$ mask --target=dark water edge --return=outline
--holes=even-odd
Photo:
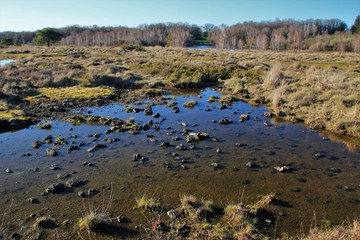
[[[0,209],[9,209],[8,220],[16,226],[32,224],[33,220],[29,217],[32,212],[38,215],[52,215],[59,223],[69,219],[72,224],[63,228],[72,232],[77,221],[89,204],[100,205],[110,194],[110,186],[114,195],[112,210],[112,216],[125,215],[133,221],[130,227],[149,220],[134,209],[135,198],[145,193],[160,199],[164,204],[164,210],[178,206],[180,194],[192,194],[200,198],[212,199],[216,205],[221,206],[242,201],[250,204],[256,201],[258,195],[273,193],[282,201],[282,206],[272,206],[271,210],[278,218],[277,229],[278,234],[284,231],[294,233],[300,230],[302,225],[305,229],[310,227],[314,214],[320,219],[327,219],[336,224],[348,219],[357,218],[360,214],[360,174],[359,169],[360,151],[349,151],[344,144],[333,142],[310,130],[303,126],[274,122],[274,126],[266,127],[263,123],[270,120],[262,115],[268,110],[264,107],[257,108],[241,102],[236,103],[224,110],[218,109],[219,103],[210,103],[206,101],[210,95],[222,96],[213,90],[207,89],[203,91],[179,96],[168,96],[168,102],[177,101],[181,113],[174,114],[169,106],[159,105],[153,107],[154,113],[160,113],[160,118],[145,116],[143,112],[135,113],[125,113],[125,105],[115,104],[99,108],[82,109],[83,113],[127,119],[134,118],[135,122],[159,121],[166,117],[159,125],[161,131],[150,130],[137,135],[111,133],[107,135],[103,133],[110,127],[85,125],[74,126],[69,123],[52,121],[52,130],[43,130],[33,127],[16,132],[0,134]],[[52,145],[44,145],[37,149],[32,149],[32,142],[43,139],[50,134],[54,136],[61,135],[76,143],[82,141],[86,142],[86,146],[77,151],[67,152],[68,146],[61,146],[58,157],[47,157],[45,149]],[[40,196],[45,188],[51,183],[64,180],[58,180],[56,175],[63,172],[69,173],[73,176],[88,180],[87,184],[58,195]],[[185,128],[181,125],[184,121],[193,132],[206,132],[215,137],[218,141],[205,140],[194,144],[196,150],[189,150],[190,144],[185,142],[181,132]],[[107,144],[108,148],[89,153],[85,150],[96,143],[104,143],[103,137],[121,138],[119,142]],[[99,189],[99,194],[84,200],[77,196],[78,190],[86,191],[90,188]],[[287,173],[278,173],[272,168],[285,164],[291,165],[294,171]],[[149,159],[143,164],[132,161],[133,153],[138,153]],[[197,100],[199,104],[192,109],[181,107],[188,100]],[[251,119],[241,123],[237,120],[242,113],[250,113]],[[28,197],[37,197],[41,204],[32,204],[25,202]],[[187,163],[182,163],[172,157],[172,151],[180,155]],[[232,124],[222,125],[217,122],[225,118],[233,120]],[[163,141],[169,141],[173,147],[166,148],[159,146]],[[174,148],[181,143],[188,149],[180,152]],[[247,168],[246,163],[250,161],[256,162],[257,168]],[[48,168],[52,164],[58,165],[60,170],[55,171]],[[210,164],[216,162],[223,168],[215,169]],[[94,133],[101,133],[99,140],[94,142]],[[180,137],[179,141],[171,140],[174,135]],[[6,173],[4,169],[11,169],[12,173]],[[29,152],[32,156],[20,156]],[[216,152],[217,148],[221,149],[221,155]],[[254,117],[258,117],[260,121],[253,121]],[[149,102],[139,102],[140,106]],[[93,167],[82,163],[92,163]],[[149,133],[155,136],[148,139]],[[213,111],[207,112],[206,107]]]

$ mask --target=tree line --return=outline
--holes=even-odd
[[[49,45],[57,42],[62,45],[79,46],[118,46],[123,44],[127,44],[147,46],[161,46],[186,47],[201,43],[211,44],[218,48],[225,49],[291,50],[313,50],[336,51],[360,51],[360,41],[359,37],[360,29],[360,14],[356,19],[353,26],[349,29],[344,22],[338,19],[316,20],[311,19],[303,21],[296,21],[291,19],[262,22],[248,22],[240,23],[229,26],[224,25],[216,26],[212,24],[205,24],[204,26],[192,25],[185,23],[173,23],[143,24],[136,28],[132,28],[121,26],[114,27],[84,26],[75,25],[57,29],[46,28],[35,32],[5,32],[0,34],[0,45],[37,44],[45,44]]]

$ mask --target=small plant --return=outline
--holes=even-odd
[[[152,197],[147,197],[146,194],[143,194],[142,196],[136,199],[136,204],[135,208],[137,209],[141,209],[144,212],[155,211],[160,205],[158,201],[157,201]]]
[[[65,145],[67,144],[65,138],[60,135],[59,135],[55,137],[54,144],[57,145]]]
[[[91,233],[101,233],[106,232],[106,228],[107,230],[111,225],[113,221],[113,220],[110,216],[110,210],[112,205],[113,199],[112,187],[109,199],[107,201],[103,200],[103,202],[96,208],[92,207],[94,206],[90,206],[86,210],[84,205],[85,210],[82,217],[78,220],[77,225],[80,231],[86,231],[90,234]]]

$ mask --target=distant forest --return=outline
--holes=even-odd
[[[79,26],[75,25],[57,29],[54,29],[61,34],[61,39],[56,43],[60,45],[77,46],[117,46],[125,44],[147,46],[159,46],[186,47],[195,45],[208,44],[221,49],[247,49],[270,50],[304,50],[327,51],[338,51],[343,52],[347,51],[360,52],[360,16],[358,16],[355,21],[353,26],[349,29],[345,23],[339,19],[317,20],[312,19],[303,21],[287,20],[281,20],[265,22],[246,22],[228,26],[224,25],[216,26],[212,24],[206,24],[203,26],[193,25],[185,23],[175,23],[143,24],[136,28],[122,27]],[[36,44],[35,37],[37,32],[4,32],[0,34],[0,44],[7,45]]]

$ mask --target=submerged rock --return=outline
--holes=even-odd
[[[53,157],[59,156],[58,155],[57,151],[53,148],[47,148],[46,151],[47,155]]]
[[[240,114],[239,121],[242,122],[246,120],[250,120],[250,115],[248,114],[242,114],[241,116]]]
[[[246,166],[249,168],[254,168],[258,165],[255,163],[256,162],[250,161],[246,163]]]
[[[285,165],[284,166],[280,166],[274,167],[275,170],[279,172],[288,172],[292,170],[293,168],[291,166]]]
[[[265,112],[264,115],[264,117],[271,118],[273,115],[273,113],[269,112]]]
[[[107,148],[108,147],[104,144],[97,144],[87,149],[87,152],[92,152],[96,150]]]
[[[87,181],[88,180],[83,180],[79,178],[75,177],[76,178],[73,178],[69,180],[66,182],[66,186],[71,187],[69,188],[78,187],[84,185]]]
[[[40,148],[42,144],[40,141],[36,141],[32,143],[32,147],[35,148]]]
[[[219,123],[223,125],[225,125],[233,123],[233,121],[225,118],[219,121]]]
[[[45,192],[49,193],[53,193],[55,194],[63,192],[65,189],[65,185],[62,183],[54,183],[50,185],[45,189]]]

